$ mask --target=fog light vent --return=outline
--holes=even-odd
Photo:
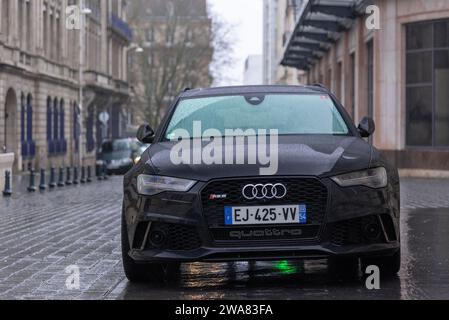
[[[381,234],[381,229],[378,223],[372,222],[373,223],[369,223],[364,226],[364,235],[366,239],[373,241],[378,240]]]
[[[156,229],[156,230],[151,231],[149,235],[149,241],[151,246],[155,248],[159,248],[163,247],[163,246],[166,241],[166,235],[164,231]]]

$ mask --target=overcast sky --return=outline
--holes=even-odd
[[[241,84],[243,80],[244,63],[249,54],[262,54],[263,22],[263,0],[208,0],[208,4],[213,14],[218,14],[225,20],[235,26],[234,38],[236,38],[235,51],[235,65],[230,71],[232,74],[230,78],[235,79],[232,83],[221,83],[218,85],[226,85]]]

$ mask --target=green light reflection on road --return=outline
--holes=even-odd
[[[288,261],[284,260],[276,263],[275,264],[275,269],[276,269],[282,274],[286,275],[293,274],[297,272],[297,267],[291,265]]]

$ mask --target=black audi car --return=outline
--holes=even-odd
[[[186,90],[176,99],[156,133],[147,124],[140,127],[137,138],[143,143],[152,143],[139,162],[125,175],[122,223],[122,245],[124,269],[129,280],[136,281],[162,279],[183,262],[218,262],[244,260],[328,259],[334,270],[359,270],[360,266],[377,265],[382,274],[394,275],[400,270],[400,202],[398,173],[368,141],[375,129],[373,120],[365,117],[356,128],[346,110],[327,89],[319,85],[311,86],[249,86]],[[262,134],[268,132],[276,134],[259,139]]]

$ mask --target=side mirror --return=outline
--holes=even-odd
[[[154,136],[154,131],[150,126],[149,124],[144,124],[139,127],[139,128],[136,136],[139,141],[145,144],[148,144],[153,142]]]
[[[364,117],[361,121],[358,127],[358,130],[361,136],[364,138],[370,137],[375,131],[375,124],[372,118],[368,117]]]

